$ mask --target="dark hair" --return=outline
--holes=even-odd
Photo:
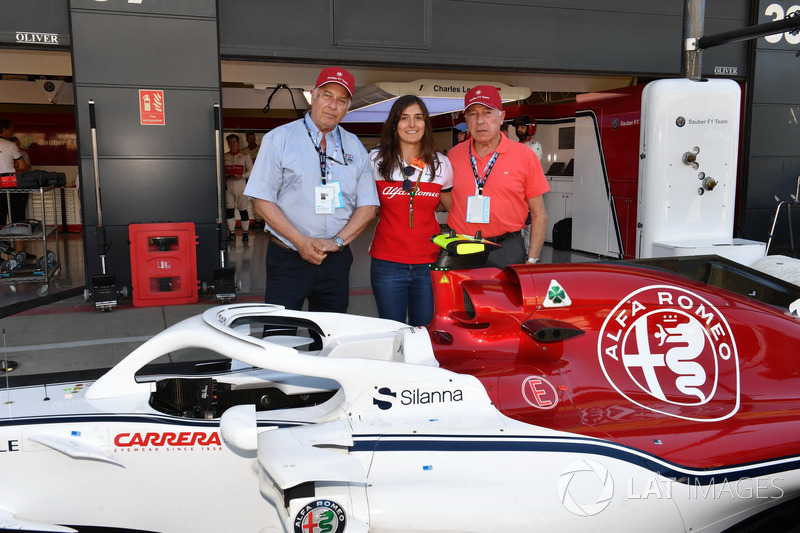
[[[229,139],[235,138],[241,145],[241,141],[238,135],[236,134],[228,134],[230,135],[226,136],[226,141],[231,140]]]
[[[436,173],[438,162],[429,112],[423,101],[415,95],[405,95],[400,97],[395,101],[383,126],[378,149],[378,172],[385,181],[392,181],[393,170],[398,167],[398,159],[400,155],[400,140],[397,134],[397,128],[402,113],[410,106],[417,104],[422,111],[425,125],[425,130],[421,142],[421,158],[431,171],[430,177],[431,181]]]
[[[4,118],[0,118],[0,130],[10,129],[13,125],[13,121],[9,119]]]

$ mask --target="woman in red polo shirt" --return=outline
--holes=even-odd
[[[446,156],[436,151],[428,110],[422,100],[412,95],[405,95],[396,100],[383,127],[379,146],[370,152],[380,203],[379,218],[370,250],[371,261],[371,283],[380,317],[405,322],[413,326],[426,326],[433,318],[433,294],[429,264],[435,261],[439,250],[431,241],[431,237],[441,232],[435,213],[442,195],[449,195],[452,184],[452,167]]]

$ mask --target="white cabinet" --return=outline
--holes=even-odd
[[[549,192],[545,193],[543,197],[548,217],[548,224],[545,239],[546,242],[552,242],[553,225],[563,219],[572,217],[573,209],[573,177],[552,177],[548,176],[547,179],[551,189]]]

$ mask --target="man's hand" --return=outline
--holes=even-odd
[[[343,248],[338,246],[332,238],[330,239],[324,239],[323,241],[324,243],[324,247],[325,251],[330,252],[338,252],[342,251]]]
[[[304,235],[299,241],[294,243],[297,248],[298,252],[304,260],[316,265],[320,265],[327,255],[327,251],[325,246],[326,240],[320,239],[315,239]]]

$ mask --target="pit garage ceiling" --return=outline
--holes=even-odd
[[[632,83],[632,77],[511,73],[507,72],[486,72],[397,68],[351,67],[344,65],[355,76],[356,88],[353,105],[344,122],[383,122],[395,97],[404,94],[417,94],[425,99],[432,115],[462,110],[464,90],[478,84],[490,84],[500,88],[503,102],[511,102],[528,98],[532,92],[545,93],[578,93],[602,91],[627,86]],[[319,72],[325,65],[299,65],[294,64],[222,61],[223,99],[225,108],[255,109],[264,107],[271,94],[270,109],[305,109],[307,105],[302,93],[313,89]]]
[[[498,88],[503,102],[508,103],[526,99],[531,93],[531,89],[524,87],[514,87],[491,81],[458,81],[442,79],[420,79],[405,83],[399,82],[380,82],[361,87],[355,91],[351,108],[342,122],[385,122],[393,103],[401,96],[411,94],[421,98],[432,116],[457,112],[463,109],[465,94],[473,87],[480,85],[492,85]]]

